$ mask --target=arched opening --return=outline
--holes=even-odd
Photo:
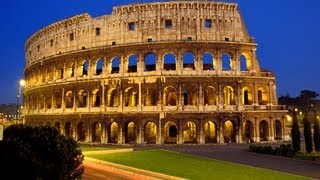
[[[137,106],[138,98],[139,98],[137,93],[136,89],[135,89],[131,87],[130,87],[126,89],[125,92],[124,101],[125,99],[124,103],[125,101],[125,106],[133,107]]]
[[[184,123],[183,130],[183,137],[184,143],[197,143],[197,137],[196,124],[194,122],[190,121],[188,121],[185,125]]]
[[[150,122],[146,123],[144,130],[144,139],[145,143],[149,143],[148,144],[152,143],[156,143],[157,137],[157,125],[153,122]]]
[[[74,77],[75,65],[76,64],[72,63],[68,65],[67,64],[66,71],[66,77],[71,78],[69,77]]]
[[[253,140],[254,134],[254,129],[253,124],[250,120],[246,120],[243,126],[244,131],[243,132],[243,140],[247,142],[253,142],[254,138]]]
[[[84,123],[83,122],[79,122],[77,125],[77,140],[80,141],[85,141],[86,135],[86,128]]]
[[[102,127],[100,123],[96,122],[95,121],[92,125],[92,141],[95,142],[101,142],[102,131]]]
[[[120,67],[119,69],[120,65],[120,61],[119,57],[114,57],[111,61],[111,69],[110,67],[111,71],[110,70],[111,74],[114,74],[119,73]]]
[[[224,89],[224,105],[235,105],[235,98],[234,89],[230,86],[226,86]]]
[[[86,60],[85,59],[82,65],[82,76],[87,76],[88,75],[89,65],[88,61]]]
[[[119,94],[117,90],[113,88],[112,90],[111,88],[108,92],[107,97],[107,106],[110,107],[118,107],[120,102],[120,99]]]
[[[92,97],[93,107],[100,107],[101,103],[101,94],[100,90],[96,89],[92,91],[93,96]]]
[[[248,71],[247,64],[247,60],[245,56],[243,55],[241,55],[240,58],[240,71]]]
[[[74,99],[73,96],[73,92],[72,91],[68,91],[66,94],[65,104],[65,108],[73,108],[73,103]]]
[[[223,132],[224,142],[227,143],[235,142],[235,130],[233,122],[229,120],[228,120],[224,123],[223,128]]]
[[[147,86],[148,87],[142,88],[144,89],[143,91],[144,95],[143,98],[144,102],[144,106],[155,106],[157,105],[158,93],[156,89],[156,88],[151,87]]]
[[[215,143],[217,142],[217,138],[216,125],[211,121],[207,121],[204,126],[205,142],[206,143]]]
[[[253,96],[252,92],[248,87],[244,87],[242,90],[242,104],[245,105],[251,105],[252,103]]]
[[[268,140],[269,133],[268,129],[269,131],[268,122],[266,120],[262,120],[264,121],[261,121],[259,125],[260,141],[264,141]]]
[[[72,137],[72,127],[70,122],[66,122],[65,125],[65,130],[64,130],[66,138],[67,137]]]
[[[227,71],[232,70],[232,63],[231,56],[229,54],[225,53],[222,55],[221,61],[222,59],[222,70]]]
[[[202,58],[203,64],[203,70],[214,70],[214,59],[212,55],[208,52],[207,52],[205,53],[204,53]]]
[[[56,122],[54,125],[54,126],[59,132],[60,134],[61,130],[61,126],[60,122]]]
[[[216,101],[215,90],[212,86],[207,86],[204,93],[204,104],[207,105],[216,105]]]
[[[112,143],[118,143],[118,135],[119,127],[117,123],[115,122],[113,122],[110,127],[110,129],[109,134],[110,132],[109,138],[109,142]]]
[[[183,70],[195,70],[195,58],[194,54],[190,52],[187,52],[183,54]]]
[[[137,71],[137,56],[135,54],[131,55],[128,59],[128,73],[138,72]]]
[[[176,70],[176,58],[174,54],[170,53],[169,53],[165,55],[164,58],[164,67],[163,69],[168,71],[172,70]]]
[[[100,58],[96,61],[95,66],[95,75],[99,75],[102,74],[103,64],[103,58]]]
[[[64,74],[63,69],[61,66],[57,65],[56,68],[55,75],[56,79],[63,79],[63,72]]]
[[[154,53],[150,53],[146,55],[145,58],[145,67],[144,71],[155,71],[156,69],[156,55]]]
[[[163,92],[163,102],[165,106],[176,106],[177,104],[177,94],[175,88],[174,88],[170,86],[168,87],[166,87]]]
[[[84,90],[80,90],[78,93],[78,107],[82,108],[80,107],[86,107],[87,105],[87,94]]]
[[[178,131],[176,124],[173,122],[170,121],[166,123],[164,127],[164,143],[177,143],[177,139]]]
[[[268,102],[268,93],[266,89],[262,87],[261,86],[258,90],[258,104],[261,105],[266,105]]]
[[[275,129],[274,127],[275,131],[275,137],[274,135],[275,139],[276,140],[281,140],[282,138],[282,126],[280,121],[278,120],[276,120],[275,123]]]
[[[126,142],[126,143],[135,142],[136,142],[136,131],[135,124],[134,122],[130,122],[130,124],[129,122],[126,128],[126,137],[125,135],[126,139],[125,138]]]

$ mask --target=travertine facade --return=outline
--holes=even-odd
[[[215,143],[253,141],[282,139],[286,138],[285,109],[277,104],[275,77],[272,73],[260,68],[256,53],[256,45],[253,38],[249,36],[236,4],[207,1],[173,1],[137,4],[115,7],[112,14],[94,18],[87,14],[78,15],[52,24],[30,37],[26,44],[26,67],[25,71],[26,83],[24,94],[25,119],[28,124],[39,125],[49,124],[58,128],[62,133],[79,141],[111,143],[179,143]]]

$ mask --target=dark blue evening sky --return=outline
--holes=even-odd
[[[277,88],[278,96],[288,93],[292,96],[297,96],[302,89],[308,89],[320,92],[320,0],[233,0],[238,3],[251,37],[255,37],[258,48],[257,54],[261,67],[271,70],[276,74],[277,80]],[[19,79],[23,77],[23,72],[25,64],[24,51],[24,46],[27,39],[38,30],[52,23],[72,16],[78,14],[86,12],[94,17],[106,14],[110,14],[113,6],[146,1],[128,0],[54,0],[50,1],[40,0],[2,0],[0,4],[1,31],[0,36],[0,58],[2,68],[0,72],[0,78],[1,85],[0,94],[0,103],[16,103],[17,86]]]

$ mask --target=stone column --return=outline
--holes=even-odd
[[[254,130],[255,128],[254,142],[260,142],[260,136],[259,127],[259,123],[257,117],[255,117],[255,121]]]
[[[254,94],[253,99],[253,105],[257,105],[255,106],[259,105],[258,98],[258,92],[257,85],[255,82],[253,85],[253,94],[254,92],[253,96]]]
[[[269,122],[270,125],[269,128],[270,126],[269,131],[269,139],[270,141],[274,141],[274,137],[275,139],[274,134],[274,120],[273,122],[272,117],[270,117]]]
[[[138,107],[139,111],[142,111],[142,95],[141,82],[139,82],[138,85],[138,92],[139,90],[138,95],[138,99],[139,97],[138,103]]]
[[[101,81],[101,87],[102,91],[101,94],[102,98],[101,96],[101,104],[102,102],[101,107],[102,108],[104,113],[105,109],[105,88],[104,81]]]
[[[76,112],[77,110],[77,99],[76,92],[77,91],[73,90],[73,111]]]
[[[268,88],[268,105],[273,105],[274,104],[273,99],[272,90],[273,92],[272,83],[271,81],[268,85],[269,85]]]
[[[184,143],[183,136],[183,126],[182,121],[180,118],[178,121],[178,125],[177,123],[178,127],[178,133],[177,144],[183,144]]]
[[[61,109],[63,113],[65,110],[65,88],[62,88],[62,92],[61,101]]]
[[[213,68],[215,69],[217,74],[219,75],[222,74],[222,60],[221,55],[223,55],[219,52],[218,54],[217,52],[217,55],[215,59],[217,61],[214,63],[217,65]]]
[[[204,129],[202,121],[202,119],[198,119],[199,124],[198,122],[199,129],[198,127],[197,130],[198,133],[198,128],[199,130],[199,139],[198,143],[201,144],[205,144]]]
[[[219,116],[219,128],[218,126],[219,130],[219,135],[218,133],[219,139],[219,143],[224,143],[223,130],[223,128],[224,118],[220,118]]]
[[[63,79],[67,78],[66,77],[66,63],[63,63]]]
[[[198,110],[203,111],[204,107],[204,103],[203,90],[202,83],[198,83]]]
[[[163,143],[162,134],[163,130],[162,125],[162,119],[165,118],[165,115],[162,111],[159,115],[158,126],[158,131],[157,140],[157,144],[161,144]]]

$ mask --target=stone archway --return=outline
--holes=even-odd
[[[133,122],[129,122],[126,127],[126,129],[125,133],[126,137],[125,139],[126,143],[135,142],[136,142],[136,130],[135,123]]]
[[[61,132],[61,123],[60,122],[56,122],[54,125],[54,126],[59,132],[60,134]]]
[[[274,125],[276,126],[274,127],[275,133],[275,137],[274,135],[275,139],[276,140],[281,140],[282,138],[282,125],[280,121],[278,120],[276,120]]]
[[[236,140],[235,136],[236,132],[235,134],[235,128],[234,124],[231,120],[227,120],[223,125],[223,132],[224,142],[227,143],[235,142],[235,138]]]
[[[262,120],[259,125],[259,131],[260,141],[266,141],[268,140],[269,132],[268,133],[269,127],[268,122],[266,120]]]
[[[196,124],[194,122],[190,121],[188,121],[188,122],[184,124],[183,129],[183,142],[186,143],[197,143],[197,137]]]
[[[164,143],[177,143],[178,131],[177,125],[173,122],[171,121],[169,121],[165,124],[164,129]]]
[[[91,130],[92,128],[92,142],[101,142],[102,131],[102,127],[100,123],[98,122],[94,122],[92,125]]]
[[[248,142],[253,142],[254,140],[254,128],[253,124],[250,120],[246,120],[244,124],[243,125],[243,131],[242,138],[243,136],[243,141]]]
[[[145,143],[149,143],[148,144],[154,143],[155,145],[157,138],[157,125],[153,122],[149,122],[145,124],[144,131],[144,139]]]
[[[118,139],[119,139],[118,135],[119,131],[119,125],[115,122],[113,122],[110,127],[110,129],[109,134],[110,132],[109,138],[109,142],[112,143],[118,143]]]
[[[65,136],[68,137],[72,137],[72,126],[70,122],[66,122],[65,125],[64,129],[65,129],[64,133],[65,131]]]
[[[86,137],[86,128],[84,123],[83,122],[79,122],[77,125],[77,141],[85,141]]]
[[[211,121],[207,121],[204,126],[205,142],[206,143],[216,143],[217,141],[217,134],[216,127],[215,123],[214,123]]]

